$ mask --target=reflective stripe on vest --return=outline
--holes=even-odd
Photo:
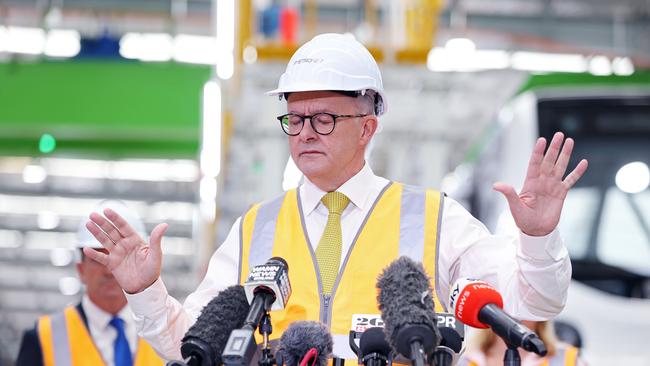
[[[578,349],[573,346],[570,345],[561,347],[560,346],[556,347],[557,351],[548,361],[548,366],[576,366],[577,362]]]
[[[391,183],[385,187],[373,205],[353,240],[352,244],[345,257],[330,297],[321,294],[321,283],[314,252],[307,236],[300,198],[296,190],[290,190],[280,197],[262,204],[255,205],[242,217],[240,229],[241,261],[240,282],[244,282],[249,271],[254,265],[263,263],[272,256],[282,256],[289,264],[289,275],[293,291],[285,310],[272,313],[273,331],[271,339],[279,338],[288,325],[297,320],[319,320],[329,325],[335,341],[335,355],[353,358],[347,342],[353,314],[366,314],[379,315],[376,300],[376,277],[387,265],[403,254],[423,264],[432,281],[436,311],[445,311],[438,298],[437,263],[437,250],[443,197],[439,192],[420,190],[397,183]]]
[[[38,321],[37,328],[43,356],[43,366],[62,366],[101,365],[105,364],[76,308],[67,306],[64,311],[50,316],[42,316]],[[163,360],[159,358],[153,349],[143,340],[139,338],[134,366],[157,365],[163,365]]]

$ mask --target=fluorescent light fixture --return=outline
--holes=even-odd
[[[50,211],[39,211],[37,217],[37,224],[40,230],[51,230],[56,228],[59,224],[60,220],[59,216],[56,212]]]
[[[211,65],[216,65],[217,61],[217,39],[214,37],[180,34],[175,37],[173,55],[174,60],[187,63]]]
[[[512,54],[511,61],[513,69],[529,71],[548,72],[583,72],[587,71],[587,66],[585,58],[581,55],[577,54],[557,54],[519,51]]]
[[[251,45],[249,45],[244,48],[243,53],[243,61],[247,64],[252,64],[256,62],[257,58],[257,51],[255,47]]]
[[[9,34],[7,28],[3,26],[0,26],[0,52],[3,52],[8,51],[6,45],[10,44],[9,43]]]
[[[234,58],[232,53],[225,53],[218,55],[217,66],[217,76],[223,80],[227,80],[231,78],[234,74]]]
[[[461,72],[498,69],[504,69],[510,67],[510,60],[509,55],[506,51],[496,50],[476,50],[472,51],[470,47],[464,49],[454,46],[451,51],[446,48],[434,48],[429,52],[427,60],[427,66],[431,71],[442,72],[456,71]]]
[[[8,27],[7,30],[8,39],[5,45],[5,50],[12,53],[17,53],[38,55],[44,52],[46,40],[46,35],[44,30],[39,28],[15,27]]]
[[[213,178],[217,177],[220,171],[221,153],[222,104],[221,103],[221,87],[217,81],[211,80],[204,85],[203,94],[202,142],[200,157],[200,167],[203,176]]]
[[[75,57],[79,52],[81,47],[80,42],[80,35],[78,31],[74,30],[52,30],[48,32],[45,47],[45,55],[53,57]]]
[[[47,175],[46,169],[41,166],[37,165],[27,165],[23,170],[23,181],[28,184],[37,184],[42,183],[46,179]]]
[[[597,76],[607,76],[612,74],[612,64],[606,56],[599,55],[592,57],[589,61],[589,66],[588,68],[590,73]]]
[[[650,184],[650,171],[646,163],[637,161],[629,163],[621,167],[616,174],[615,181],[617,187],[624,192],[632,194],[641,192],[648,188]]]
[[[40,162],[46,169],[49,174],[58,176],[88,178],[106,178],[122,180],[154,181],[196,182],[199,175],[197,164],[194,160],[172,160],[156,159],[112,161],[65,158],[41,158]],[[38,169],[44,169],[37,165]]]
[[[0,230],[0,248],[17,248],[21,246],[23,237],[21,232],[16,230]],[[7,212],[7,210],[4,211]]]
[[[217,76],[224,80],[230,79],[234,73],[234,53],[235,31],[235,5],[234,0],[218,0],[216,10],[216,18],[217,52],[218,56],[216,68]]]
[[[217,185],[216,178],[206,176],[201,179],[199,186],[200,206],[200,210],[202,217],[208,221],[212,221],[215,219],[216,209]]]
[[[467,38],[454,38],[448,40],[445,45],[445,49],[451,52],[466,53],[471,53],[475,51],[476,47],[475,43],[471,40]]]
[[[120,39],[120,53],[123,57],[131,59],[138,59],[142,61],[168,61],[172,59],[173,40],[170,34],[162,33],[127,33]]]
[[[65,277],[59,278],[59,289],[62,294],[70,296],[75,295],[79,293],[81,289],[81,283],[78,278],[69,276]]]
[[[612,62],[612,67],[614,74],[624,76],[628,76],[633,74],[635,70],[634,66],[630,58],[626,57],[615,57]]]
[[[59,247],[60,248],[53,248],[50,254],[50,260],[52,264],[57,267],[63,267],[69,265],[73,261],[74,257],[73,250],[67,248],[63,248]]]
[[[219,0],[217,3],[217,18],[216,22],[217,30],[217,38],[219,43],[219,47],[223,50],[231,51],[234,50],[235,34],[235,5],[234,0]]]
[[[200,180],[199,193],[201,201],[215,201],[217,194],[217,183],[215,178],[209,177],[204,177]]]

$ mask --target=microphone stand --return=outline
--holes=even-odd
[[[263,336],[262,355],[258,362],[259,366],[273,366],[276,364],[276,360],[273,354],[272,354],[269,342],[269,336],[272,332],[272,326],[269,313],[265,311],[260,321],[259,328],[259,333]]]
[[[510,345],[512,344],[507,343],[507,347],[508,347],[505,353],[504,360],[504,366],[520,366],[521,362],[521,360],[519,352],[516,346]]]

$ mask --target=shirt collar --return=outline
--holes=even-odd
[[[89,323],[94,325],[100,329],[104,329],[109,325],[110,321],[113,317],[113,315],[105,311],[100,308],[95,304],[90,299],[87,294],[84,294],[82,298],[82,305],[84,309],[84,312]],[[116,315],[123,319],[125,323],[129,323],[132,317],[130,310],[128,306],[124,306]]]
[[[337,191],[347,196],[352,204],[358,208],[365,210],[370,203],[369,198],[370,191],[366,188],[372,184],[375,175],[367,162],[366,162],[361,170],[337,189]],[[318,205],[323,196],[327,193],[319,188],[305,176],[304,181],[300,188],[302,204],[305,215],[309,215]]]

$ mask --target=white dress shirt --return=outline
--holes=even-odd
[[[93,303],[85,293],[82,299],[82,305],[88,324],[88,328],[93,341],[101,355],[107,366],[114,366],[114,343],[117,337],[117,330],[109,324],[114,315],[106,312]],[[124,306],[117,315],[124,320],[125,333],[133,356],[137,346],[138,338],[134,317],[128,306]]]
[[[442,304],[447,302],[450,286],[456,279],[466,277],[482,279],[496,287],[503,295],[506,311],[520,319],[533,320],[545,320],[558,314],[564,306],[571,273],[571,267],[567,252],[556,230],[545,237],[533,237],[520,233],[518,238],[491,235],[487,229],[458,203],[447,196],[444,200],[439,246],[439,294]],[[126,295],[134,313],[139,334],[146,339],[166,359],[180,359],[180,341],[191,324],[195,322],[202,308],[224,288],[237,283],[239,271],[239,227],[241,218],[237,218],[225,241],[212,256],[206,275],[195,292],[189,295],[183,305],[169,296],[161,278],[139,294]],[[390,181],[374,175],[367,162],[361,171],[336,190],[348,196],[351,202],[342,213],[342,252],[341,259],[345,257],[359,228],[382,190]],[[306,178],[299,190],[309,240],[314,250],[327,223],[328,209],[319,201],[326,194]]]

